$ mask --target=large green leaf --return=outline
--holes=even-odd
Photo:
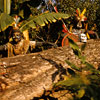
[[[11,27],[14,22],[13,18],[7,14],[5,13],[1,13],[0,16],[0,32],[5,30],[6,29],[7,29],[10,25]]]
[[[39,15],[35,17],[34,16],[30,17],[27,21],[23,22],[24,24],[21,25],[20,30],[23,31],[26,29],[25,27],[27,26],[27,29],[31,27],[31,28],[35,29],[37,25],[42,26],[44,26],[49,23],[55,22],[60,19],[66,19],[70,17],[70,15],[61,13],[57,13],[51,12],[53,13],[46,13]]]

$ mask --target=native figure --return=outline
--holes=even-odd
[[[74,20],[73,22],[74,22],[72,26],[71,24],[70,30],[72,33],[78,36],[79,36],[80,41],[83,42],[87,42],[87,37],[85,33],[86,31],[87,21],[87,17],[84,15],[86,11],[86,9],[85,9],[81,12],[79,8],[77,8]],[[72,28],[73,26],[73,30]]]
[[[14,56],[22,54],[24,54],[28,53],[29,48],[34,49],[35,49],[36,46],[40,46],[46,43],[42,42],[39,42],[27,40],[23,37],[23,33],[21,32],[17,29],[15,30],[13,30],[12,33],[12,41],[8,42],[7,44],[3,45],[0,46],[0,51],[5,50],[6,51],[7,49],[8,53],[8,57]]]

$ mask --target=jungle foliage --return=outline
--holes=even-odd
[[[99,35],[100,19],[99,20],[100,11],[99,13],[100,9],[100,1],[98,0],[57,0],[58,5],[57,6],[59,13],[63,13],[67,14],[71,16],[70,19],[64,20],[66,24],[68,27],[69,29],[70,24],[73,23],[73,21],[72,23],[77,8],[80,8],[81,12],[85,7],[86,9],[86,11],[85,16],[87,17],[89,25],[88,27],[89,31],[94,25],[95,23],[97,26],[95,30],[98,32]],[[41,9],[39,10],[37,10],[37,6],[41,3],[41,0],[0,0],[0,12],[3,13],[3,12],[8,14],[13,17],[15,15],[17,15],[21,17],[21,22],[23,22],[24,21],[25,23],[29,21],[32,17],[30,19],[30,16],[38,16],[38,18],[41,13]],[[43,39],[47,41],[48,41],[52,42],[51,41],[55,42],[58,41],[58,44],[61,45],[60,42],[61,42],[60,40],[62,32],[61,33],[62,27],[62,22],[57,19],[58,20],[56,25],[56,22],[55,24],[53,23],[48,26],[47,25],[44,27],[37,27],[36,30],[30,29],[31,35],[30,33],[30,37],[33,41],[34,38],[35,40],[37,36],[36,36],[37,34],[39,38],[43,38],[41,35],[41,31],[44,35],[43,36],[48,38]],[[41,20],[42,26],[43,26],[44,19]],[[1,44],[3,43],[4,39],[2,39],[0,40]],[[7,31],[6,33],[3,29],[3,33],[8,34],[9,32]],[[9,26],[13,25],[11,24],[9,25],[7,26]],[[45,22],[46,24],[48,23],[46,22]],[[1,36],[2,34],[2,33],[0,34]],[[7,37],[9,35],[5,36]],[[32,25],[31,23],[30,26]],[[55,26],[55,30],[54,28]],[[12,22],[13,24],[13,21]],[[27,25],[26,26],[27,28]]]
[[[93,26],[94,23],[98,25],[97,21],[97,17],[99,13],[100,7],[99,8],[100,4],[100,1],[98,0],[60,0],[61,8],[60,6],[60,11],[68,14],[71,14],[72,16],[73,17],[77,8],[80,8],[81,12],[85,7],[86,9],[85,17],[86,16],[88,20],[88,22],[90,27]]]
[[[79,58],[81,62],[81,66],[79,67],[78,67],[74,64],[71,62],[67,60],[66,59],[66,63],[71,67],[69,69],[68,67],[67,73],[66,71],[67,75],[63,75],[63,80],[59,81],[58,83],[54,84],[54,91],[59,91],[60,89],[63,90],[69,90],[69,93],[72,93],[73,95],[74,100],[99,100],[100,98],[99,91],[100,93],[100,84],[99,86],[100,80],[100,70],[95,68],[93,65],[86,61],[86,57],[82,55],[82,51],[85,49],[86,45],[87,44],[83,44],[81,47],[81,49],[79,49],[78,45],[75,43],[69,38],[69,42],[71,47],[72,47],[74,54]],[[59,88],[58,90],[56,89]]]
[[[51,22],[56,22],[57,20],[61,20],[62,18],[65,19],[69,18],[69,15],[68,14],[56,13],[49,13],[39,14],[39,12],[35,13],[34,11],[35,10],[33,9],[38,10],[35,8],[36,6],[35,2],[33,3],[32,1],[28,0],[10,0],[11,2],[8,3],[8,1],[9,0],[3,0],[5,1],[0,1],[1,6],[0,11],[1,12],[0,16],[1,14],[0,19],[1,20],[0,23],[1,21],[0,26],[0,31],[3,31],[0,33],[4,33],[2,34],[6,33],[5,31],[8,27],[13,25],[14,21],[13,19],[12,21],[13,16],[17,15],[21,17],[21,22],[20,27],[19,27],[21,31],[25,31],[23,30],[28,29],[34,30],[33,36],[36,33],[34,29],[39,32],[42,27],[47,25],[48,24],[53,23]],[[4,37],[7,37],[9,32],[8,30],[7,36]],[[2,42],[4,40],[1,40],[1,44]],[[28,2],[26,1],[30,1],[31,2]],[[7,2],[8,4],[7,6]],[[9,17],[8,15],[9,13]],[[35,7],[34,6],[35,4]]]
[[[61,37],[62,23],[59,19],[64,18],[68,20],[64,20],[67,26],[68,26],[71,24],[71,20],[73,20],[73,16],[75,15],[77,7],[78,9],[79,7],[82,11],[85,7],[87,11],[85,14],[88,19],[89,27],[88,27],[90,30],[95,23],[97,26],[96,32],[97,30],[99,35],[100,28],[99,30],[100,24],[100,17],[99,19],[100,13],[100,0],[57,0],[57,2],[59,2],[58,8],[57,6],[59,12],[58,14],[54,13],[46,13],[41,15],[41,10],[39,10],[39,11],[35,8],[40,4],[41,0],[8,0],[9,2],[8,4],[6,1],[6,0],[0,0],[0,27],[0,31],[2,31],[0,34],[0,44],[3,44],[7,38],[9,30],[5,30],[8,26],[12,26],[13,22],[12,17],[17,14],[18,15],[21,17],[22,25],[21,27],[20,25],[21,30],[26,29],[28,27],[30,27],[31,37],[32,40],[37,38],[40,40],[45,41],[56,42],[59,38],[60,35]],[[65,79],[55,84],[55,87],[61,87],[64,89],[69,89],[72,93],[73,91],[76,100],[84,100],[83,98],[88,98],[86,99],[85,100],[99,100],[100,98],[99,94],[100,90],[100,84],[99,86],[100,80],[100,70],[94,68],[94,66],[87,62],[85,58],[81,53],[82,49],[83,51],[85,47],[85,45],[82,46],[81,51],[80,50],[78,46],[71,40],[69,38],[70,44],[70,45],[73,49],[73,50],[76,55],[81,61],[81,63],[85,66],[79,68],[75,65],[68,61],[65,62],[71,67],[70,69],[72,73],[68,72],[69,76],[65,76]],[[3,19],[6,20],[1,16],[5,16],[5,17],[7,21],[5,27],[1,27],[2,24],[5,24],[3,20]],[[89,74],[84,74],[81,72],[86,72]],[[57,21],[57,23],[52,23],[50,22],[54,22]],[[70,19],[67,18],[71,15]],[[45,17],[47,19],[44,19],[44,15]],[[45,24],[48,24],[46,27]],[[61,14],[64,13],[66,14]],[[5,15],[8,14],[10,15]],[[39,17],[34,17],[37,16]],[[37,27],[40,26],[42,27]],[[35,31],[34,29],[35,27]]]

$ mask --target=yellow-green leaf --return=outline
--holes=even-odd
[[[1,13],[0,16],[0,31],[4,31],[6,29],[10,26],[12,26],[15,22],[12,17],[5,13]]]
[[[82,98],[84,96],[85,92],[85,90],[84,89],[80,89],[78,92],[77,96],[78,98]]]

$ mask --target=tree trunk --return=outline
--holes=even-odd
[[[61,74],[66,74],[66,71],[69,66],[67,65],[65,61],[66,59],[79,66],[81,64],[79,58],[74,55],[73,50],[69,47],[59,47],[55,49],[54,48],[52,49],[46,50],[42,52],[29,54],[25,55],[21,55],[13,57],[5,58],[0,59],[1,62],[5,62],[7,64],[6,68],[7,72],[7,75],[1,75],[0,78],[0,83],[2,87],[3,87],[1,92],[0,93],[0,100],[30,100],[40,96],[44,93],[45,90],[48,90],[52,88],[52,84],[58,81],[60,77]],[[100,40],[92,40],[88,42],[84,52],[82,53],[87,56],[87,61],[93,64],[96,68],[100,66]]]

